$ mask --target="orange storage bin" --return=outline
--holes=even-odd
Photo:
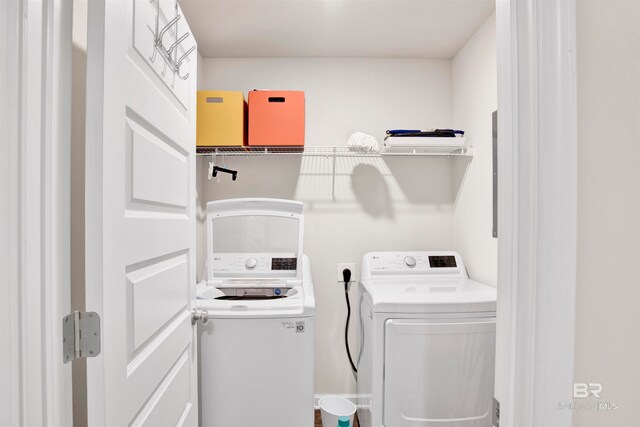
[[[198,91],[197,98],[197,117],[196,130],[198,147],[226,146],[241,146],[246,145],[246,123],[247,105],[242,92],[228,91]]]
[[[303,91],[258,91],[249,91],[248,98],[249,118],[248,145],[253,146],[304,146],[305,134],[305,100]]]

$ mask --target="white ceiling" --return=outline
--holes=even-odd
[[[204,57],[238,58],[243,57],[367,57],[390,58],[452,58],[495,9],[495,0],[262,0],[178,0],[198,43],[198,49]]]

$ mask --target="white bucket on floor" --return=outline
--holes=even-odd
[[[321,410],[322,424],[323,427],[337,427],[339,417],[344,416],[348,416],[350,420],[350,426],[354,426],[354,416],[356,411],[356,407],[350,400],[335,396],[328,396],[320,399],[318,403]]]

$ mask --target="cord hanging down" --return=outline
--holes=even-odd
[[[344,269],[342,273],[343,273],[343,278],[345,290],[345,296],[347,308],[347,315],[345,327],[345,345],[350,365],[354,375],[357,377],[357,368],[352,358],[348,338],[348,332],[351,312],[351,308],[348,291],[349,289],[349,284],[351,280],[351,269]]]

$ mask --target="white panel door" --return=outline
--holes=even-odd
[[[159,28],[181,12],[173,0],[108,0],[92,0],[89,4],[87,92],[86,223],[86,276],[87,310],[98,312],[102,320],[102,352],[98,357],[87,359],[89,425],[124,426],[193,426],[197,425],[197,371],[194,328],[191,323],[191,311],[194,300],[195,270],[195,137],[196,52],[182,64],[181,74],[190,76],[184,80],[170,72],[160,54],[154,54],[154,35],[158,7],[160,11]],[[164,37],[166,47],[189,30],[184,17]],[[178,57],[196,43],[190,35],[178,48]]]
[[[385,322],[384,387],[384,399],[383,412],[384,426],[403,427],[440,427],[445,425],[452,427],[490,427],[493,390],[495,343],[495,318],[465,318],[459,319],[422,320],[418,319],[390,319]]]

